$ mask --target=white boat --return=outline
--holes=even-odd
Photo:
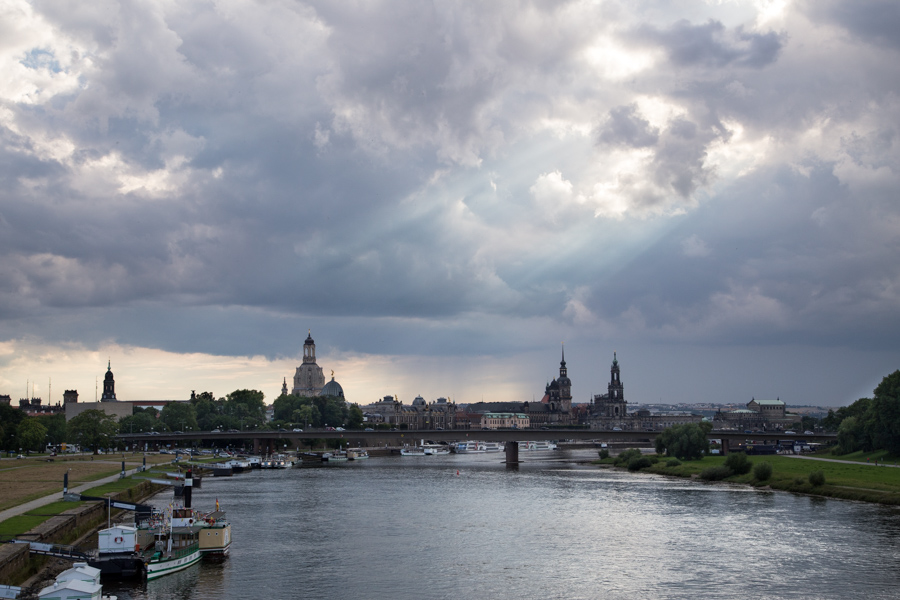
[[[484,442],[473,440],[463,441],[458,442],[452,446],[452,450],[456,453],[461,454],[466,454],[485,453]]]
[[[363,449],[358,448],[356,449],[347,449],[347,455],[349,460],[361,460],[368,459],[369,455],[367,451]]]
[[[414,446],[412,447],[407,447],[401,448],[400,453],[403,456],[425,456],[426,454],[424,448]]]
[[[197,524],[193,511],[189,508],[174,508],[171,517],[163,519],[159,524],[150,526],[154,539],[146,565],[147,581],[188,568],[200,561],[202,555],[200,550],[199,537],[201,526]]]
[[[519,442],[519,451],[548,451],[557,449],[557,445],[551,441],[530,441],[526,442]]]
[[[450,450],[449,446],[438,444],[425,444],[421,447],[426,455],[445,455],[450,454]]]
[[[486,453],[501,452],[505,450],[505,445],[501,442],[483,442],[484,446],[484,450]]]
[[[340,450],[336,450],[334,451],[323,454],[323,460],[327,462],[341,462],[348,461],[349,458],[346,451]]]

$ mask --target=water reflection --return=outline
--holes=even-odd
[[[855,503],[577,466],[570,452],[526,457],[518,470],[508,471],[498,455],[374,459],[337,468],[259,472],[206,482],[194,495],[198,506],[213,506],[217,497],[233,523],[234,539],[231,556],[220,564],[207,563],[130,590],[126,585],[114,591],[121,599],[182,598],[188,599],[317,597],[354,598],[628,598],[776,598],[891,597],[897,583],[899,518],[896,510]]]

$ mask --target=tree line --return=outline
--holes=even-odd
[[[84,449],[94,451],[116,445],[113,440],[118,433],[163,433],[181,431],[248,431],[280,428],[338,426],[354,429],[362,427],[363,419],[362,410],[356,405],[349,406],[342,398],[327,396],[305,397],[286,394],[274,400],[274,420],[267,423],[264,392],[256,390],[241,389],[219,398],[206,391],[196,395],[188,402],[170,402],[161,409],[136,407],[131,415],[119,419],[100,410],[87,410],[74,417],[67,423],[64,414],[32,417],[9,405],[0,405],[0,447],[7,452],[41,451],[49,445],[58,446],[63,443],[78,444]]]
[[[828,430],[837,432],[838,447],[836,453],[843,454],[858,451],[886,450],[894,456],[900,455],[900,369],[883,378],[882,382],[876,387],[871,398],[860,398],[848,406],[829,411],[822,423]]]

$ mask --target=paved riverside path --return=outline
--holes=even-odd
[[[890,467],[895,468],[899,466],[896,464],[889,464],[885,462],[867,462],[843,460],[799,455],[783,455],[789,457],[798,459],[809,460],[847,464],[858,465],[864,465],[882,467]]]
[[[52,503],[63,500],[62,489],[59,491],[41,498],[27,502],[0,512],[0,522]],[[80,493],[94,487],[119,480],[121,476],[121,470],[114,475],[85,483],[77,486],[68,488],[70,493]],[[126,470],[126,475],[131,475],[140,471],[140,467]]]

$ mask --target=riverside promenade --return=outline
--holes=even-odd
[[[41,507],[63,499],[62,492],[62,482],[60,482],[60,490],[56,492],[34,500],[28,501],[0,512],[0,522],[4,521],[10,518],[18,516]],[[89,489],[108,483],[115,482],[121,478],[121,471],[113,475],[88,482],[69,488],[69,493],[81,493]],[[134,474],[140,471],[140,468],[133,468],[125,471],[126,476]]]

